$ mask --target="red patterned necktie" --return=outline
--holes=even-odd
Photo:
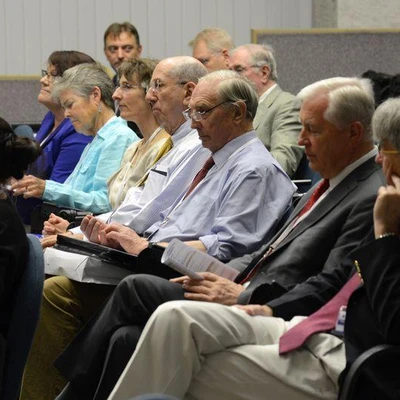
[[[304,214],[311,209],[311,208],[329,187],[329,180],[327,179],[322,180],[315,190],[298,215],[297,218],[299,218]]]
[[[200,182],[204,179],[208,172],[212,167],[215,163],[212,157],[208,158],[210,159],[207,159],[201,170],[197,173],[184,197],[185,200],[188,195],[189,195]]]
[[[279,346],[279,354],[284,354],[301,347],[308,338],[314,333],[330,331],[335,327],[338,314],[340,307],[347,304],[350,296],[361,283],[360,276],[356,273],[342,288],[332,299],[317,311],[301,322],[290,329],[280,337]]]
[[[317,187],[311,196],[302,209],[292,222],[293,227],[295,226],[295,222],[301,216],[311,209],[311,208],[321,196],[329,187],[329,179],[324,179]],[[267,257],[273,252],[274,246],[272,245],[257,263],[251,270],[243,279],[238,282],[239,284],[243,284],[248,281],[252,279],[255,274],[264,262]]]

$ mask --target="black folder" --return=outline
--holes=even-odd
[[[115,249],[95,243],[74,238],[70,236],[58,235],[55,247],[60,250],[99,258],[109,264],[124,268],[136,274],[148,274],[157,276],[168,279],[182,275],[168,266],[161,263],[161,257],[165,247],[154,245],[148,249],[143,250],[138,256],[130,254],[123,250]]]

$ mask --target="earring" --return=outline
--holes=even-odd
[[[97,112],[100,113],[102,112],[102,104],[99,104],[98,107]]]

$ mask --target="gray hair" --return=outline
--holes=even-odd
[[[199,82],[215,82],[215,86],[217,90],[218,97],[220,102],[227,102],[231,103],[244,102],[246,106],[246,119],[253,120],[257,110],[258,104],[258,96],[253,84],[246,78],[234,71],[226,70],[219,70],[208,74],[199,80]]]
[[[324,113],[324,118],[335,125],[338,129],[342,129],[351,123],[357,121],[362,124],[367,137],[372,139],[371,126],[371,122],[375,107],[374,95],[372,85],[369,80],[355,77],[335,77],[316,82],[304,88],[298,93],[297,97],[303,101],[320,95],[328,97],[328,106]]]
[[[190,56],[179,56],[172,58],[176,64],[168,71],[167,75],[174,80],[181,82],[193,82],[197,84],[200,78],[206,75],[208,71],[204,65],[200,62],[194,58]]]
[[[112,98],[112,95],[115,89],[112,81],[103,68],[100,63],[92,64],[86,63],[84,64],[77,65],[65,71],[62,77],[56,78],[52,91],[52,95],[58,102],[60,97],[60,93],[66,90],[71,90],[81,97],[89,98],[95,87],[99,88],[101,92],[101,99],[105,104],[108,107],[114,110],[114,102]]]
[[[376,110],[372,120],[372,128],[375,140],[378,142],[387,141],[400,151],[400,98],[390,98],[381,104]]]
[[[278,81],[278,76],[276,62],[274,55],[274,51],[272,47],[268,45],[264,44],[247,44],[245,45],[239,46],[231,50],[230,54],[233,55],[237,50],[241,49],[245,49],[249,52],[250,58],[249,62],[252,66],[261,67],[267,65],[270,70],[270,79],[274,81]]]
[[[229,34],[224,30],[220,28],[206,28],[197,34],[195,38],[189,42],[190,47],[195,47],[200,41],[204,41],[208,48],[212,53],[217,53],[224,49],[231,50],[234,46],[233,40]]]

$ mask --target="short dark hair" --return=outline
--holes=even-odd
[[[112,37],[117,37],[123,32],[127,32],[134,36],[136,39],[138,46],[140,46],[140,39],[138,31],[135,26],[128,22],[125,22],[121,23],[114,23],[110,25],[107,29],[104,34],[103,40],[104,44],[104,49],[106,46],[106,40],[109,35],[114,36]]]
[[[76,65],[86,63],[95,63],[94,59],[88,55],[82,52],[78,51],[55,51],[48,57],[48,64],[53,65],[55,69],[56,75],[61,76],[68,69]]]

